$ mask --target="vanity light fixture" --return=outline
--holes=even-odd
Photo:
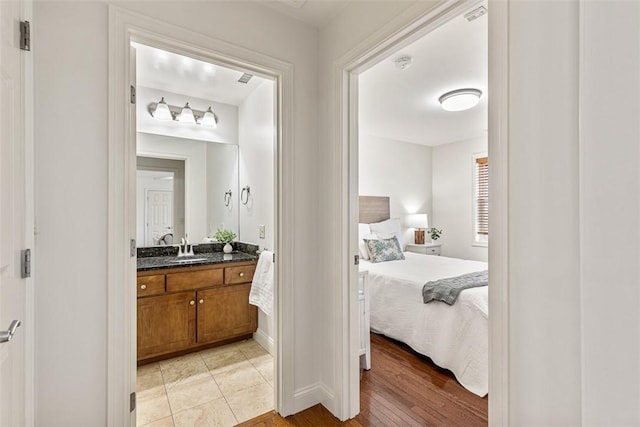
[[[152,116],[158,120],[165,121],[170,121],[174,119],[169,107],[166,103],[163,96],[160,101],[156,106],[152,114]]]
[[[191,108],[188,102],[182,107],[172,105],[168,105],[165,101],[164,97],[157,103],[151,103],[148,107],[148,111],[153,118],[162,121],[177,121],[181,123],[192,124],[199,124],[205,127],[212,128],[217,128],[218,117],[216,115],[213,111],[211,106],[205,111],[195,110]]]
[[[196,124],[196,120],[193,112],[189,105],[188,101],[183,108],[179,116],[178,121],[182,123],[192,124]]]
[[[198,122],[200,124],[203,126],[213,128],[217,128],[217,124],[215,115],[212,110],[212,109],[211,105],[204,113],[203,115]]]
[[[466,88],[464,89],[460,89],[448,92],[439,97],[439,101],[442,107],[446,111],[463,111],[474,107],[478,104],[482,94],[480,90],[472,88]]]

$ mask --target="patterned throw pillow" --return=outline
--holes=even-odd
[[[371,258],[371,262],[375,263],[387,261],[400,260],[404,260],[405,258],[397,238],[394,236],[387,239],[364,239],[365,243],[367,246]]]

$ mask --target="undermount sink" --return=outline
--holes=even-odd
[[[181,259],[178,259],[170,261],[172,263],[187,263],[203,261],[207,260],[207,258],[185,258]]]

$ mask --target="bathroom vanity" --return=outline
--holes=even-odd
[[[257,307],[248,303],[251,284],[256,265],[255,249],[246,252],[238,251],[228,255],[218,251],[204,252],[198,251],[192,256],[184,258],[162,252],[157,256],[142,256],[139,249],[137,280],[137,361],[143,362],[172,357],[178,354],[197,350],[251,337],[257,326]]]

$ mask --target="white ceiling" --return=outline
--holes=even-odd
[[[487,14],[469,23],[463,16],[459,16],[361,74],[359,81],[359,121],[360,133],[390,139],[432,146],[478,137],[486,135],[488,115],[487,104],[488,51],[487,28]],[[441,107],[437,99],[445,92],[463,88],[478,88],[484,93],[477,107],[461,112],[446,112]],[[395,68],[394,59],[407,53],[413,57],[413,64],[405,70]]]
[[[136,43],[133,43],[136,49],[137,77],[137,85],[207,100],[239,106],[250,93],[265,80],[255,75],[246,85],[237,81],[244,72],[223,67],[180,55]]]
[[[261,4],[265,5],[279,12],[317,28],[321,28],[333,19],[347,4],[351,0],[262,0]]]

